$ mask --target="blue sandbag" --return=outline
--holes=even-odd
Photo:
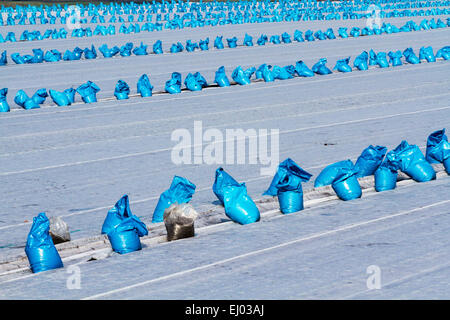
[[[327,60],[326,58],[322,58],[312,67],[312,71],[315,73],[322,75],[330,74],[333,72],[326,66]]]
[[[139,79],[137,85],[137,92],[143,97],[148,97],[152,96],[152,94],[153,86],[152,86],[148,77],[146,74],[143,74]]]
[[[268,39],[267,35],[263,34],[258,38],[257,43],[260,46],[265,45],[268,40]]]
[[[209,50],[209,38],[204,39],[206,40],[200,40],[199,42],[199,46],[200,50],[205,51]]]
[[[326,37],[329,39],[336,39],[336,37],[334,33],[332,28],[328,28],[325,33]]]
[[[11,59],[17,64],[25,64],[25,60],[21,57],[19,53],[15,53],[11,54]]]
[[[359,70],[367,70],[368,68],[368,53],[365,51],[362,52],[362,53],[355,58],[353,65]]]
[[[446,135],[445,134],[445,128],[434,132],[429,135],[427,139],[426,160],[431,163],[442,163],[444,166],[447,173],[450,174],[450,144]]]
[[[112,249],[116,252],[120,254],[124,254],[140,250],[142,249],[141,243],[139,238],[148,234],[148,230],[145,224],[134,215],[121,221],[119,225],[114,228],[114,229],[107,233],[108,238],[111,244]]]
[[[222,66],[216,71],[215,76],[215,83],[216,83],[221,87],[226,87],[230,86],[230,83],[226,75],[224,66]]]
[[[340,27],[338,30],[338,33],[341,38],[348,38],[349,36],[347,32],[347,28]]]
[[[385,160],[383,161],[377,169],[374,174],[375,182],[375,191],[380,192],[395,189],[398,175],[398,171],[399,167],[398,163],[390,161],[390,157],[386,156]]]
[[[379,52],[376,56],[377,60],[377,64],[378,64],[380,68],[384,68],[389,67],[389,64],[387,60],[387,56],[385,52]]]
[[[293,39],[298,42],[303,42],[305,41],[302,35],[302,32],[298,30],[295,30]]]
[[[428,61],[426,62],[435,62],[436,60],[436,58],[433,52],[433,50],[431,46],[427,46],[429,47],[421,47],[419,54],[419,59],[422,60],[424,59]]]
[[[126,57],[131,56],[133,45],[131,42],[129,42],[124,45],[125,46],[120,47],[119,52],[122,57]]]
[[[395,52],[390,51],[388,54],[392,66],[400,66],[403,64],[401,60],[402,54],[403,53],[399,50]]]
[[[224,49],[224,46],[222,40],[223,37],[221,36],[217,36],[214,42],[214,46],[215,48],[221,50],[219,49]]]
[[[132,50],[133,54],[137,55],[138,56],[148,55],[147,49],[147,45],[144,45],[143,42],[141,42],[139,47],[137,47]]]
[[[184,50],[184,46],[179,42],[176,44],[172,44],[171,49],[170,47],[170,51],[171,53],[175,53],[182,52]]]
[[[224,199],[223,188],[227,186],[239,186],[240,184],[230,175],[222,168],[220,166],[215,172],[215,178],[214,183],[212,188],[213,192],[219,200],[223,206],[224,203]]]
[[[385,155],[387,151],[387,148],[383,146],[375,146],[371,145],[363,150],[361,154],[358,158],[354,166],[354,169],[357,173],[357,178],[373,175],[376,170],[382,162]]]
[[[338,60],[337,60],[336,64],[333,70],[337,70],[341,72],[352,72],[352,68],[349,65],[350,57],[347,58]]]
[[[14,98],[14,102],[18,105],[27,110],[31,109],[40,108],[39,104],[38,104],[32,99],[31,99],[22,89],[17,92],[15,97]]]
[[[177,94],[181,92],[181,74],[177,72],[173,72],[170,80],[166,81],[165,86],[166,93],[167,92],[171,94]]]
[[[196,77],[193,74],[189,73],[186,78],[184,82],[186,88],[192,91],[201,91],[203,87],[201,83],[198,82]]]
[[[129,97],[130,89],[128,85],[125,81],[121,80],[119,80],[116,85],[115,87],[114,96],[118,99],[116,100],[121,100],[128,99]]]
[[[450,60],[450,46],[446,46],[438,50],[435,57],[438,58],[443,58],[445,60]]]
[[[403,55],[405,56],[405,60],[409,63],[413,64],[417,64],[421,63],[420,59],[416,56],[412,48],[408,48],[403,51]]]
[[[261,78],[264,79],[265,82],[273,82],[275,79],[275,77],[272,71],[269,69],[272,67],[266,64],[262,64],[258,69],[256,72],[256,77],[257,79]]]
[[[234,81],[241,85],[246,85],[251,83],[250,79],[245,73],[241,66],[239,66],[233,71],[231,76]]]
[[[339,172],[341,168],[348,168],[352,169],[354,166],[352,161],[350,160],[346,160],[331,164],[325,167],[317,177],[315,180],[314,186],[315,188],[324,186],[332,184]]]
[[[243,44],[246,46],[253,46],[253,41],[251,36],[246,33],[244,39]]]
[[[59,92],[55,90],[50,89],[49,91],[51,99],[59,106],[67,106],[71,104],[72,102],[69,98],[66,92]]]
[[[84,54],[86,59],[95,59],[97,58],[97,54],[94,46],[93,44],[91,47],[91,49],[87,48],[84,49]]]
[[[154,211],[152,219],[152,223],[163,222],[163,218],[164,210],[168,208],[172,204],[176,203],[180,204],[187,203],[191,200],[196,188],[196,186],[186,178],[175,176],[169,188],[161,194],[157,205]]]
[[[248,195],[245,183],[243,183],[237,186],[229,185],[224,187],[223,190],[224,204],[225,214],[232,220],[240,224],[244,225],[256,222],[260,220],[260,213],[256,205],[253,201]]]
[[[377,56],[373,49],[372,48],[369,52],[369,66],[376,65],[378,64],[377,57]]]
[[[94,83],[90,81],[89,81],[84,84],[80,85],[76,90],[77,93],[79,93],[85,103],[90,103],[97,102],[96,94],[100,91],[100,88]]]
[[[192,43],[191,40],[187,40],[186,43],[185,47],[187,52],[191,52],[196,51],[194,50],[199,48],[199,47],[197,43]]]
[[[0,60],[0,66],[3,66],[7,64],[7,52],[8,51],[4,50],[1,55]]]
[[[276,79],[283,80],[290,79],[294,77],[295,69],[295,67],[291,66],[280,67],[278,66],[273,66],[272,73],[274,78]]]
[[[33,223],[30,231],[28,235],[25,250],[32,272],[35,273],[63,267],[63,263],[58,252],[55,247],[52,238],[49,233],[50,227],[50,222],[45,213],[39,213],[39,216],[33,218]]]
[[[315,41],[314,35],[313,32],[314,31],[308,30],[305,33],[305,40],[308,41]]]
[[[228,38],[226,39],[228,44],[229,48],[233,48],[237,47],[237,38],[235,37],[231,38]]]
[[[7,102],[7,98],[8,88],[3,88],[1,89],[0,90],[0,112],[9,112],[10,110],[10,108]]]
[[[47,62],[56,62],[61,60],[62,59],[62,55],[58,50],[54,49],[46,52],[44,56],[44,60]]]
[[[340,167],[337,175],[332,183],[332,187],[335,192],[340,199],[346,201],[353,200],[362,197],[362,190],[357,179],[356,175],[356,171],[352,170],[354,168]]]
[[[105,58],[110,58],[114,56],[115,55],[120,52],[120,50],[117,46],[111,47],[113,48],[108,48],[106,44],[103,44],[103,45],[99,47],[99,51],[102,53]]]
[[[153,46],[153,52],[156,54],[162,54],[163,52],[162,46],[162,42],[161,40],[157,40]]]
[[[240,184],[222,168],[218,168],[215,173],[215,180],[212,188],[214,193],[225,208],[225,214],[232,220],[241,224],[248,224],[259,220],[260,216],[259,211],[251,198],[247,195],[245,183]]]
[[[281,43],[280,36],[278,35],[273,35],[271,36],[269,41],[274,44],[279,44]]]
[[[279,164],[277,171],[268,189],[264,193],[263,195],[269,195],[273,196],[277,195],[278,197],[281,212],[285,214],[303,210],[303,192],[301,183],[309,181],[312,175],[305,171],[295,163],[292,159],[288,158]]]
[[[406,141],[402,141],[393,151],[400,164],[400,170],[405,173],[413,179],[418,182],[424,182],[436,179],[436,174],[433,168],[428,161],[426,161],[425,157],[420,149],[417,145],[409,145]]]
[[[314,37],[319,40],[325,40],[327,39],[325,33],[324,33],[320,30],[319,30],[314,33]]]
[[[290,35],[288,33],[284,32],[281,36],[282,42],[285,43],[290,43],[293,41],[290,39]]]
[[[130,208],[128,195],[124,195],[117,201],[113,208],[109,210],[105,219],[102,226],[101,234],[107,234],[119,225],[123,220],[132,216],[131,210]]]
[[[296,62],[295,71],[298,75],[298,76],[305,77],[310,77],[314,76],[314,72],[306,66],[306,64],[302,61],[298,61]]]

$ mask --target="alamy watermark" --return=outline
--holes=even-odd
[[[72,5],[68,7],[67,12],[68,13],[66,21],[66,25],[69,30],[77,29],[81,28],[81,22],[80,24],[81,18],[81,14],[80,7],[75,5]]]
[[[238,164],[261,165],[260,172],[261,175],[274,175],[279,162],[279,129],[226,129],[223,131],[216,128],[209,128],[203,131],[203,125],[202,121],[194,121],[193,131],[183,128],[174,130],[171,135],[171,140],[178,143],[172,148],[171,159],[173,163],[178,165],[185,164],[211,164],[221,165],[225,164],[229,165]]]
[[[370,275],[367,279],[366,281],[366,285],[369,290],[380,289],[381,289],[381,269],[379,266],[375,265],[371,265],[367,267],[366,272],[366,273]]]
[[[71,290],[76,289],[81,289],[81,270],[79,266],[77,265],[70,265],[67,269],[67,273],[71,275],[66,279],[66,285],[67,289]]]
[[[381,14],[380,16],[381,9],[379,6],[372,4],[367,8],[366,14],[370,14],[370,16],[366,21],[366,26],[370,28],[375,28],[373,27],[381,28],[382,21],[381,20]]]

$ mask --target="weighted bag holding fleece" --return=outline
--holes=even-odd
[[[243,225],[259,221],[260,217],[260,213],[258,209],[252,199],[248,196],[246,187],[244,182],[238,186],[234,185],[230,185],[223,187],[223,194],[225,213],[230,219],[234,221]]]
[[[387,148],[383,146],[375,146],[371,145],[363,150],[361,154],[358,158],[355,164],[355,170],[357,173],[357,177],[363,177],[373,175],[376,170],[381,163],[386,153]]]
[[[324,168],[315,180],[314,186],[315,188],[324,186],[332,184],[336,177],[338,175],[341,168],[353,168],[353,162],[350,160],[346,160],[331,164]]]
[[[388,166],[381,164],[375,172],[374,176],[375,178],[375,190],[378,192],[390,190],[395,189],[398,175],[398,172],[392,168]]]
[[[362,196],[362,190],[356,177],[356,173],[352,168],[341,167],[338,174],[335,178],[332,184],[333,189],[341,200],[347,201],[359,198]]]
[[[450,174],[450,144],[446,135],[445,134],[445,128],[434,132],[430,134],[427,140],[426,160],[431,163],[441,163],[444,165],[446,172]]]
[[[164,191],[160,196],[159,200],[153,214],[152,223],[163,222],[163,218],[164,212],[171,204],[176,203],[180,204],[187,203],[191,200],[193,195],[195,191],[196,186],[186,178],[175,176],[172,181],[171,185],[168,190]]]
[[[63,267],[63,264],[59,254],[55,247],[49,232],[50,226],[50,222],[45,213],[41,213],[36,217],[34,217],[32,226],[27,238],[27,243],[25,248],[25,252],[29,261],[32,272],[35,273]]]
[[[0,112],[9,112],[10,110],[10,108],[7,102],[6,97],[7,99],[8,88],[4,88],[0,89]]]
[[[144,223],[139,220],[136,216],[133,216],[123,219],[120,224],[110,231],[107,235],[112,247],[114,251],[120,254],[124,254],[135,251],[141,250],[142,246],[139,238],[143,236],[148,234],[148,230]]]
[[[215,76],[215,82],[221,87],[226,87],[230,86],[230,83],[226,75],[224,66],[222,66],[216,71]]]
[[[413,179],[418,182],[424,182],[436,179],[436,174],[433,168],[430,163],[426,161],[425,157],[420,149],[417,145],[409,145],[406,141],[402,141],[402,142],[397,148],[393,150],[400,164],[400,170],[405,173]]]
[[[109,210],[102,226],[101,234],[107,234],[120,224],[124,219],[133,216],[130,208],[128,195],[124,195],[117,201],[113,208]]]

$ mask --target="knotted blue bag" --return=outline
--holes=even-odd
[[[158,54],[162,54],[163,52],[162,46],[162,42],[161,40],[157,40],[153,46],[153,53]]]
[[[129,97],[130,90],[129,86],[125,81],[121,80],[119,80],[116,85],[115,87],[114,96],[118,99],[116,100],[121,100],[128,99]]]
[[[215,173],[215,180],[212,189],[214,193],[222,204],[224,205],[226,215],[232,220],[241,224],[246,224],[258,221],[260,217],[260,213],[252,199],[247,194],[245,183],[240,184],[222,168],[218,168]]]
[[[152,94],[153,86],[152,86],[148,77],[146,74],[143,74],[139,79],[137,83],[137,92],[143,97],[148,97],[152,96]]]
[[[288,158],[279,164],[277,171],[268,189],[264,193],[263,195],[269,195],[273,196],[277,195],[280,206],[280,211],[285,214],[303,210],[303,192],[301,183],[309,181],[312,175],[305,171],[295,163],[292,159]]]
[[[44,60],[47,62],[56,62],[61,60],[62,59],[62,55],[58,50],[54,49],[46,52],[44,56]]]
[[[266,64],[262,64],[258,69],[256,72],[256,78],[258,79],[262,78],[266,82],[273,82],[275,79],[275,77],[272,71],[269,69],[272,67]]]
[[[228,38],[226,39],[228,44],[229,48],[233,48],[237,47],[237,38],[235,37],[231,38]]]
[[[207,85],[206,82],[202,76],[197,71],[197,73],[193,75],[194,74],[189,73],[186,78],[184,83],[187,89],[191,90],[192,91],[201,91],[203,87]]]
[[[226,75],[224,66],[222,66],[216,71],[215,76],[215,83],[216,83],[221,87],[226,87],[230,86],[230,83]]]
[[[446,46],[438,50],[436,54],[436,58],[443,58],[445,60],[450,60],[450,46]]]
[[[110,58],[114,56],[115,55],[120,52],[120,50],[117,46],[111,47],[113,48],[108,48],[106,44],[103,44],[103,45],[99,47],[99,51],[102,53],[105,58]]]
[[[214,42],[214,46],[215,48],[221,50],[219,49],[224,49],[224,46],[222,40],[223,36],[217,36]]]
[[[148,234],[148,230],[145,224],[141,221],[136,216],[132,215],[132,216],[124,219],[113,229],[107,233],[108,238],[111,244],[112,249],[116,252],[120,254],[125,254],[143,249],[139,238]]]
[[[427,141],[426,160],[431,163],[442,163],[444,166],[447,173],[450,174],[450,144],[446,135],[445,134],[445,128],[434,132],[429,135]]]
[[[126,57],[131,56],[133,45],[131,42],[129,42],[127,43],[121,47],[120,46],[119,52],[122,57]]]
[[[132,214],[129,203],[129,199],[128,195],[124,195],[117,201],[113,208],[109,210],[102,226],[101,234],[107,234],[120,224],[124,219],[132,216]]]
[[[96,84],[91,81],[89,81],[84,84],[80,85],[76,90],[77,93],[79,93],[85,103],[90,103],[97,102],[96,94],[100,91],[100,89]]]
[[[402,54],[403,53],[399,50],[395,52],[390,51],[388,54],[390,61],[391,65],[394,66],[400,66],[403,64],[401,60]]]
[[[4,50],[1,55],[0,60],[0,66],[6,65],[7,63],[7,52],[8,51]]]
[[[298,30],[295,30],[293,39],[298,42],[303,42],[305,41],[302,35],[302,32]]]
[[[147,48],[148,46],[143,44],[143,42],[141,42],[139,47],[137,47],[132,50],[133,54],[137,55],[138,56],[148,55]]]
[[[209,50],[209,38],[204,39],[206,40],[200,40],[199,43],[199,47],[202,51],[206,51]]]
[[[357,179],[356,174],[357,172],[352,168],[344,167],[340,167],[337,174],[332,183],[332,187],[338,197],[342,200],[347,201],[356,199],[362,197],[362,190]]]
[[[51,99],[59,106],[67,106],[71,104],[72,103],[69,99],[68,95],[64,92],[59,92],[55,90],[50,89],[49,91]]]
[[[176,43],[178,44],[172,44],[170,51],[171,53],[175,53],[182,52],[184,50],[184,46],[179,42]]]
[[[362,53],[355,58],[353,65],[359,70],[363,71],[368,69],[368,55],[367,51],[363,51]]]
[[[268,40],[268,39],[267,35],[263,34],[258,38],[257,43],[260,46],[265,45]]]
[[[384,68],[389,67],[389,64],[387,60],[387,56],[385,52],[378,52],[376,56],[377,60],[377,64],[378,64],[380,68]]]
[[[50,227],[50,222],[45,213],[40,213],[38,216],[33,218],[33,223],[30,231],[28,235],[25,250],[32,272],[35,273],[63,267],[63,263],[58,252],[55,247],[52,238],[49,233]]]
[[[395,159],[395,155],[392,159],[389,152],[383,161],[377,169],[374,174],[375,182],[375,191],[380,192],[395,189],[398,175],[399,163]]]
[[[310,77],[314,76],[314,72],[310,69],[307,66],[303,61],[298,61],[296,62],[295,71],[298,75],[298,76],[305,77]]]
[[[378,64],[377,57],[377,56],[373,49],[372,48],[369,52],[369,66],[376,65]]]
[[[338,29],[338,33],[341,38],[348,38],[349,36],[347,32],[347,28],[341,27]]]
[[[251,36],[246,33],[244,39],[243,44],[246,46],[253,46],[253,41]]]
[[[250,79],[246,74],[244,70],[243,70],[241,66],[239,66],[233,71],[231,76],[234,81],[241,85],[246,85],[251,83]]]
[[[403,51],[403,55],[405,56],[405,60],[409,63],[413,64],[417,64],[421,63],[420,59],[416,56],[412,48],[408,48]]]
[[[325,167],[317,177],[315,180],[314,186],[315,188],[324,186],[332,184],[339,172],[341,168],[348,168],[352,169],[354,166],[352,161],[350,160],[343,160],[345,161],[340,161],[336,163],[331,164]]]
[[[273,77],[276,79],[283,80],[290,79],[294,77],[295,69],[295,67],[291,66],[281,67],[277,66],[273,66],[272,73]]]
[[[433,52],[433,50],[431,46],[427,46],[429,47],[421,47],[419,54],[419,59],[422,60],[424,59],[428,61],[426,62],[435,62],[436,60],[436,58]]]
[[[283,43],[287,43],[287,44],[292,42],[292,41],[289,34],[286,32],[285,32],[281,35],[281,39]]]
[[[273,35],[271,36],[269,41],[273,44],[279,44],[281,43],[280,36],[278,35]]]
[[[333,72],[326,66],[327,60],[326,58],[321,58],[312,68],[312,70],[313,72],[318,74],[323,75],[331,74]]]
[[[0,90],[0,112],[9,112],[10,110],[10,108],[7,102],[7,98],[8,88],[3,88],[1,89]]]
[[[197,43],[192,43],[191,40],[187,40],[186,43],[185,47],[187,52],[191,52],[196,51],[194,50],[199,48],[199,47]]]
[[[177,72],[173,72],[170,80],[166,81],[165,86],[166,93],[167,92],[171,94],[177,94],[181,92],[181,74]]]
[[[383,146],[375,146],[371,145],[363,150],[361,154],[358,158],[354,166],[354,168],[357,173],[357,178],[373,175],[376,170],[382,162],[385,155],[387,151],[387,148]]]
[[[95,59],[97,58],[97,54],[94,46],[93,44],[91,47],[91,49],[87,48],[84,49],[84,54],[86,59]]]
[[[27,110],[31,109],[40,108],[39,104],[38,104],[32,99],[31,99],[22,89],[17,92],[15,97],[14,98],[14,102],[18,105]]]
[[[158,203],[155,209],[153,214],[152,223],[163,222],[163,218],[164,210],[170,206],[171,204],[178,203],[178,204],[187,203],[191,200],[196,188],[196,186],[186,178],[175,176],[172,181],[171,185],[168,190],[164,191],[160,196]]]
[[[352,72],[352,68],[349,65],[350,57],[347,58],[338,60],[337,60],[336,64],[333,70],[337,70],[341,72]]]
[[[436,179],[436,174],[433,168],[430,163],[426,161],[425,157],[420,149],[417,145],[410,145],[404,140],[393,150],[396,158],[400,164],[400,170],[405,173],[413,179],[418,182],[424,182]]]

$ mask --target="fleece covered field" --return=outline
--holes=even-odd
[[[314,177],[303,185],[305,192],[314,192],[314,179],[329,164],[348,159],[354,161],[368,145],[381,145],[392,151],[402,140],[418,145],[425,154],[428,134],[450,126],[450,63],[444,59],[384,68],[375,65],[364,71],[341,72],[267,82],[253,78],[249,85],[240,85],[231,80],[231,73],[239,64],[244,70],[264,63],[280,66],[293,65],[301,59],[311,68],[320,58],[325,58],[331,70],[339,59],[351,57],[351,61],[363,51],[388,52],[412,48],[418,56],[420,48],[431,46],[435,51],[450,44],[450,27],[367,36],[340,38],[337,31],[340,27],[366,27],[366,19],[343,20],[299,21],[208,26],[193,28],[78,38],[54,39],[0,43],[0,52],[7,50],[8,64],[0,67],[0,88],[8,88],[7,101],[12,111],[0,114],[0,179],[2,187],[0,218],[0,299],[76,299],[89,298],[112,299],[313,299],[450,299],[450,251],[448,232],[450,225],[450,177],[436,164],[437,180],[418,184],[407,177],[394,191],[376,192],[368,185],[360,199],[343,202],[332,195],[305,203],[305,210],[287,216],[278,211],[276,198],[262,196],[274,176],[260,175],[261,164],[175,164],[171,156],[175,143],[170,137],[176,129],[186,129],[194,134],[194,121],[201,121],[203,129],[279,129],[279,162],[289,157]],[[197,186],[191,203],[198,212],[195,237],[166,243],[164,223],[152,223],[152,216],[161,193],[168,188],[174,175],[185,177]],[[33,274],[29,269],[24,250],[33,219],[40,212],[61,217],[70,226],[72,247],[66,243],[55,246],[61,251],[64,268]],[[149,236],[143,238],[143,250],[123,255],[112,252],[107,239],[100,231],[107,212],[123,194],[128,194],[132,212],[148,226]],[[237,181],[246,183],[248,194],[258,203],[262,216],[259,222],[243,225],[231,222],[212,191],[215,170],[222,165]],[[105,58],[98,52],[97,59],[26,64],[15,64],[8,56],[13,53],[32,54],[32,49],[67,51],[77,47],[121,46],[128,42],[149,44],[149,55]],[[101,87],[95,103],[85,104],[78,95],[72,105],[59,108],[49,96],[38,109],[25,110],[14,102],[14,97],[21,88],[31,96],[39,88],[58,90],[77,87],[89,80]],[[270,36],[302,30],[323,30],[334,29],[337,39],[258,45],[256,41],[262,33]],[[167,94],[163,87],[173,72],[180,72],[184,80],[188,73],[200,72],[211,85],[196,93],[185,89],[179,94]],[[203,51],[169,53],[171,44],[208,38],[211,49]],[[64,25],[37,25],[0,26],[0,35],[15,32],[17,38],[24,30],[64,29]],[[154,88],[152,97],[143,98],[137,93],[136,82],[146,72]],[[368,266],[377,266],[381,272],[381,289],[371,290],[367,287]],[[81,273],[81,289],[67,289],[68,267],[77,265]],[[218,35],[238,38],[238,47],[219,50],[211,45]],[[114,91],[118,79],[127,82],[131,90],[129,100],[115,100]],[[215,71],[223,65],[232,85],[226,87],[213,86]],[[417,23],[432,16],[385,18],[381,21],[400,27],[411,20]],[[164,54],[151,54],[151,47],[159,39],[163,44]],[[253,37],[254,47],[241,45],[246,33]],[[274,204],[269,210],[263,205],[265,201]],[[434,16],[446,22],[449,15]]]

